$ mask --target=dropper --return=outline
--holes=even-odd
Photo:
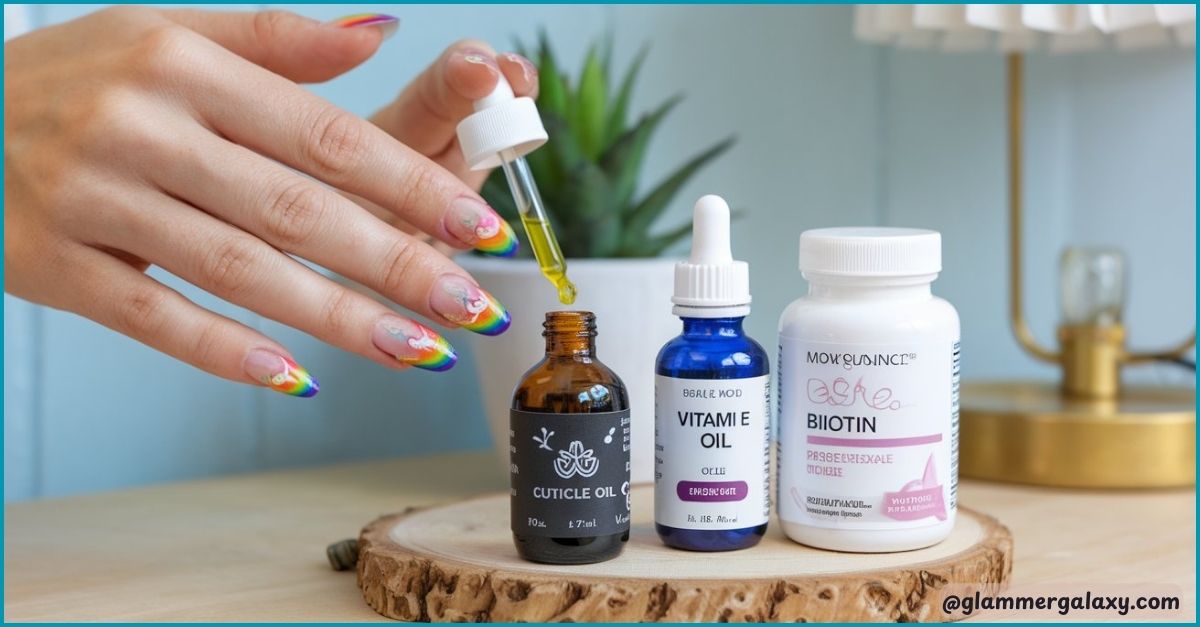
[[[502,167],[535,258],[543,275],[556,287],[560,302],[570,305],[576,300],[576,289],[567,276],[567,265],[556,238],[529,166],[524,156],[544,144],[548,138],[533,100],[528,97],[516,97],[507,81],[501,76],[492,93],[474,103],[475,113],[464,119],[457,127],[459,142],[468,166],[473,170]]]

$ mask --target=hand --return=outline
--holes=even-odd
[[[314,272],[290,254],[336,271],[433,320],[491,335],[507,329],[508,313],[458,266],[420,238],[393,226],[405,224],[448,249],[503,249],[513,237],[511,228],[475,193],[484,175],[466,171],[454,140],[454,126],[474,100],[490,92],[502,72],[519,96],[533,93],[537,77],[528,61],[514,55],[495,56],[484,44],[465,42],[451,48],[375,118],[377,126],[330,105],[294,83],[323,81],[349,70],[373,54],[387,34],[389,19],[325,24],[284,12],[229,13],[118,7],[27,35],[5,43],[5,288],[14,295],[85,316],[215,375],[301,396],[316,394],[317,383],[282,346],[252,329],[200,307],[143,273],[152,263],[220,297],[390,367],[450,368],[457,356],[440,334]]]
[[[478,191],[490,172],[486,170],[470,171],[465,162],[455,132],[458,122],[473,112],[472,102],[489,94],[494,87],[497,72],[503,73],[518,96],[537,97],[538,71],[534,64],[522,56],[511,52],[497,55],[483,42],[463,41],[448,49],[393,102],[370,118],[372,122],[401,142],[427,156]],[[454,251],[408,224],[395,213],[356,197],[358,202],[386,221],[431,243],[438,249],[449,253]]]

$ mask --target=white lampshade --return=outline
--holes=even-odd
[[[900,47],[940,49],[947,51],[998,50],[1004,52],[1030,51],[1043,47],[1052,52],[1071,52],[1104,48],[1110,40],[1117,49],[1127,50],[1176,44],[1195,46],[1195,5],[1051,4],[918,4],[914,5],[857,5],[855,17],[855,35],[861,40]]]

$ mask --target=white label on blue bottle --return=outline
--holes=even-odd
[[[769,484],[770,445],[769,376],[734,379],[707,380],[675,378],[660,375],[656,378],[655,445],[655,521],[674,528],[697,530],[731,530],[766,524],[770,513]]]

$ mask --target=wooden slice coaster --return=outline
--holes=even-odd
[[[608,562],[578,566],[539,565],[520,560],[514,549],[509,528],[509,496],[501,494],[379,518],[362,529],[357,578],[367,604],[386,617],[408,621],[573,621],[577,622],[640,621],[948,621],[962,617],[942,612],[941,593],[948,588],[957,595],[970,588],[993,593],[1006,587],[1011,572],[1012,540],[1009,530],[993,518],[961,507],[952,536],[932,548],[889,554],[849,554],[812,549],[788,541],[774,520],[760,545],[743,551],[716,553],[685,552],[662,546],[654,532],[652,486],[634,488],[632,536],[622,555]]]

